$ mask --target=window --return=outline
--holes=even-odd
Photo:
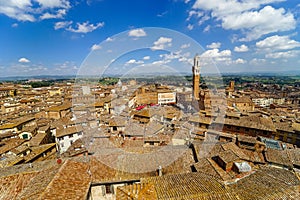
[[[263,131],[264,136],[265,135],[268,135],[268,132],[267,131]]]
[[[111,185],[105,185],[106,194],[111,194],[112,193],[112,189]]]

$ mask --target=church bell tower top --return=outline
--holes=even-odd
[[[197,53],[194,58],[193,73],[195,75],[199,75],[200,73],[200,57]]]

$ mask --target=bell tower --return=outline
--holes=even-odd
[[[199,94],[200,72],[200,58],[198,54],[196,54],[194,58],[194,63],[192,68],[193,76],[193,94],[195,99],[198,100],[199,100]]]

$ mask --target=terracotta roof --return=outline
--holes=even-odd
[[[123,117],[118,116],[118,117],[111,118],[109,121],[109,126],[112,127],[114,126],[119,127],[124,127],[126,125],[127,119]]]
[[[237,155],[230,150],[225,150],[227,151],[220,152],[218,155],[218,156],[223,162],[227,163],[235,161],[239,159]]]
[[[67,160],[63,165],[58,172],[53,178],[49,184],[48,184],[43,193],[40,197],[42,199],[87,199],[91,179],[88,164],[80,162],[76,162],[71,160]]]
[[[265,157],[267,162],[275,164],[282,165],[287,167],[291,167],[293,166],[292,163],[289,158],[286,150],[279,150],[268,148],[266,152],[265,150]]]
[[[83,127],[81,126],[71,126],[73,127],[69,127],[62,129],[57,130],[56,134],[56,138],[62,137],[64,136],[73,134],[78,133],[83,131]]]
[[[229,200],[232,199],[236,199],[235,192],[226,190],[226,188],[218,181],[210,176],[199,172],[194,173],[180,174],[161,176],[163,177],[153,177],[145,179],[141,179],[142,183],[152,184],[154,186],[155,192],[159,200],[160,199],[204,199],[202,200],[209,199],[225,199]]]
[[[0,155],[9,151],[17,147],[23,143],[24,141],[25,143],[25,140],[18,138],[12,138],[10,139],[5,141],[1,141],[0,144],[4,144],[5,145],[0,145]]]
[[[194,166],[198,173],[199,172],[200,172],[213,176],[216,180],[223,181],[229,180],[233,178],[230,174],[223,170],[215,161],[210,158],[203,158],[198,161],[198,162],[194,164]]]
[[[231,150],[239,159],[248,160],[249,160],[249,157],[245,154],[244,153],[235,143],[231,142],[230,143],[226,143],[221,145],[224,150],[226,151]]]
[[[237,138],[238,141],[245,142],[252,144],[256,144],[258,142],[255,137],[250,136],[238,135]]]
[[[66,103],[58,106],[53,106],[49,108],[49,111],[57,112],[60,111],[67,110],[71,108],[71,104],[70,103]]]
[[[248,116],[246,117],[242,117],[239,119],[231,119],[225,118],[225,121],[220,123],[228,124],[226,125],[232,125],[236,126],[249,128],[263,130],[274,132],[276,132],[276,129],[271,119],[269,118],[254,116]],[[219,122],[217,121],[216,121],[217,123]]]
[[[136,122],[132,121],[132,122],[126,124],[125,129],[124,131],[125,135],[134,136],[143,136],[145,131],[145,126]]]
[[[83,139],[78,139],[71,144],[71,145],[63,155],[64,156],[70,157],[75,156],[79,154],[87,153],[88,152],[82,140]]]
[[[34,137],[33,136],[29,142],[30,146],[36,146],[40,145],[42,141],[43,141],[46,136],[47,138],[47,134],[45,133],[40,133],[36,134]]]
[[[229,189],[236,192],[239,199],[243,199],[247,200],[256,199],[272,200],[283,199],[287,199],[291,200],[300,198],[299,187],[300,182],[295,175],[291,172],[287,170],[274,168],[265,168],[255,172],[255,173],[240,180],[234,184],[228,185]]]
[[[241,149],[242,152],[247,156],[248,156],[249,160],[254,163],[259,163],[264,164],[265,162],[265,161],[264,157],[262,153],[246,149]]]
[[[294,132],[294,129],[291,122],[274,122],[274,124],[277,130],[279,130],[292,133]]]
[[[287,152],[290,160],[293,164],[294,165],[298,166],[299,168],[300,166],[300,148],[295,148],[297,149],[287,149]]]
[[[31,150],[30,154],[28,154],[28,155],[24,157],[26,163],[31,162],[39,156],[45,152],[52,148],[55,148],[56,144],[57,143],[52,143],[48,144],[40,145],[36,147],[32,147],[30,148]]]

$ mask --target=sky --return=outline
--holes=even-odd
[[[164,69],[190,73],[193,62],[193,58],[197,53],[200,57],[202,70],[209,69],[224,73],[247,72],[275,72],[300,71],[300,38],[299,34],[300,10],[300,2],[292,0],[149,0],[0,0],[0,77],[11,76],[52,75],[70,75],[103,73],[104,69],[110,72],[123,70],[122,74],[131,73],[135,68],[141,72],[154,69],[159,70]],[[95,67],[102,70],[91,69]]]

